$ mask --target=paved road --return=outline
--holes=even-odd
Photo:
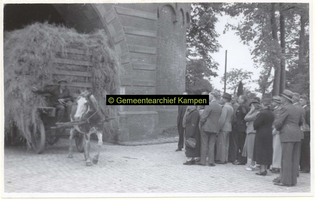
[[[215,167],[201,166],[185,166],[182,164],[185,160],[184,152],[175,152],[177,144],[172,143],[152,145],[134,146],[104,145],[98,165],[86,167],[83,158],[83,154],[74,151],[74,158],[71,159],[67,158],[68,140],[62,139],[58,144],[48,147],[44,153],[39,155],[29,152],[25,152],[25,149],[21,147],[6,147],[4,161],[4,185],[5,193],[135,193],[161,193],[165,194],[188,193],[209,194],[248,193],[310,193],[310,174],[300,174],[297,187],[285,187],[273,186],[272,181],[277,175],[269,173],[264,177],[257,176],[254,172],[245,171],[244,166],[235,166],[231,164],[219,165]],[[95,155],[96,142],[92,146]]]

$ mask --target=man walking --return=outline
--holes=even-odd
[[[220,97],[220,92],[215,90],[209,94],[209,96],[210,102],[208,106],[206,106],[202,114],[200,119],[201,135],[201,153],[200,162],[196,163],[199,165],[205,166],[206,165],[206,161],[207,155],[209,158],[209,166],[215,166],[214,161],[214,153],[215,143],[216,137],[219,131],[219,120],[222,110],[221,106],[218,102],[218,101]]]
[[[178,132],[179,136],[178,147],[175,151],[182,151],[182,150],[184,143],[184,132],[185,128],[183,126],[183,118],[185,114],[187,106],[188,105],[179,105],[178,108],[177,124]],[[188,95],[188,93],[187,92],[183,92],[183,95]]]
[[[232,127],[231,123],[234,110],[230,102],[231,100],[231,95],[227,93],[223,93],[225,94],[222,97],[222,101],[224,104],[221,115],[219,119],[219,124],[220,130],[216,143],[216,156],[217,164],[225,164],[228,162],[229,142],[229,135],[232,129]]]

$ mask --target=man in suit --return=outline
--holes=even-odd
[[[185,114],[187,106],[188,105],[179,105],[178,108],[177,124],[178,132],[179,136],[178,147],[175,151],[177,152],[178,151],[182,151],[182,149],[184,145],[184,130],[185,130],[183,126],[183,118]],[[188,93],[187,92],[183,92],[183,95],[188,95]]]
[[[246,96],[242,95],[240,95],[238,99],[239,106],[237,110],[236,109],[235,120],[233,126],[233,131],[235,135],[237,150],[237,160],[232,164],[239,165],[245,165],[247,160],[247,158],[243,156],[242,157],[242,152],[244,145],[246,137],[246,122],[244,119],[246,115],[249,111],[250,110],[248,105],[245,103],[247,103],[247,99]]]
[[[231,123],[234,110],[230,102],[231,100],[231,95],[227,93],[224,93],[222,97],[222,101],[224,104],[221,115],[220,114],[219,123],[220,130],[216,143],[216,156],[217,164],[226,164],[228,160],[229,144],[229,135],[232,129],[232,127]]]
[[[289,90],[284,90],[281,96],[282,105],[277,118],[274,123],[275,128],[280,132],[280,137],[282,148],[282,153],[281,170],[280,179],[275,180],[275,185],[284,186],[293,186],[297,184],[297,180],[299,163],[299,151],[301,143],[301,131],[300,127],[303,123],[303,116],[298,107],[294,106],[292,96],[293,98],[293,93]]]
[[[42,89],[39,89],[35,87],[33,87],[33,92],[35,92],[41,94],[47,93],[51,95],[50,96],[48,100],[48,106],[56,107],[57,113],[57,122],[58,122],[62,121],[65,111],[67,115],[66,121],[70,121],[70,113],[73,99],[68,88],[66,87],[67,80],[63,79],[58,81],[59,86],[46,86]]]
[[[300,167],[301,173],[309,173],[310,171],[310,124],[310,106],[307,105],[308,99],[306,95],[301,95],[300,100],[300,104],[303,108],[305,112],[304,119],[305,117],[305,122],[303,126],[302,124],[302,130],[304,134],[304,139],[302,139],[301,146],[301,150]]]
[[[273,157],[272,168],[271,172],[274,173],[280,173],[281,165],[281,157],[282,153],[280,137],[280,132],[275,129],[275,127],[273,127],[273,133],[272,131],[273,137]],[[279,112],[281,108],[281,97],[279,96],[275,96],[272,98],[272,102],[273,112],[276,120],[278,118]]]
[[[201,131],[200,129],[201,135],[201,153],[200,162],[196,163],[196,164],[204,166],[206,165],[206,158],[208,155],[209,159],[209,166],[215,166],[214,161],[214,153],[215,143],[216,137],[219,132],[220,127],[219,126],[219,120],[222,110],[221,106],[218,102],[220,97],[220,92],[216,90],[213,90],[209,95],[210,103],[205,108],[201,116],[200,121],[200,125]]]

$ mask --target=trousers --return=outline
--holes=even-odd
[[[229,136],[230,132],[224,131],[220,131],[220,133],[218,135],[216,142],[216,160],[223,162],[227,162],[228,161],[229,143]]]
[[[281,169],[281,173],[280,175],[281,179],[281,183],[282,183],[289,186],[293,186],[297,184],[297,178],[299,170],[299,151],[301,144],[301,142],[284,142],[286,143],[281,143],[282,149]]]
[[[280,136],[279,132],[273,135],[273,155],[272,168],[281,168],[281,163],[282,149],[280,140]]]
[[[216,134],[217,133],[211,132],[205,132],[201,130],[201,152],[200,163],[202,164],[206,164],[206,159],[208,156],[209,160],[209,164],[214,164],[215,148]]]

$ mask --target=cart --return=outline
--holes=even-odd
[[[57,123],[56,110],[56,108],[52,107],[39,107],[38,110],[40,118],[36,127],[30,127],[30,130],[33,132],[32,137],[32,146],[34,151],[39,154],[43,152],[46,144],[53,145],[58,142],[61,136],[69,135],[69,132],[71,125],[69,121],[67,126],[60,126],[60,123]],[[82,153],[84,150],[84,135],[76,131],[74,137],[77,150]]]

